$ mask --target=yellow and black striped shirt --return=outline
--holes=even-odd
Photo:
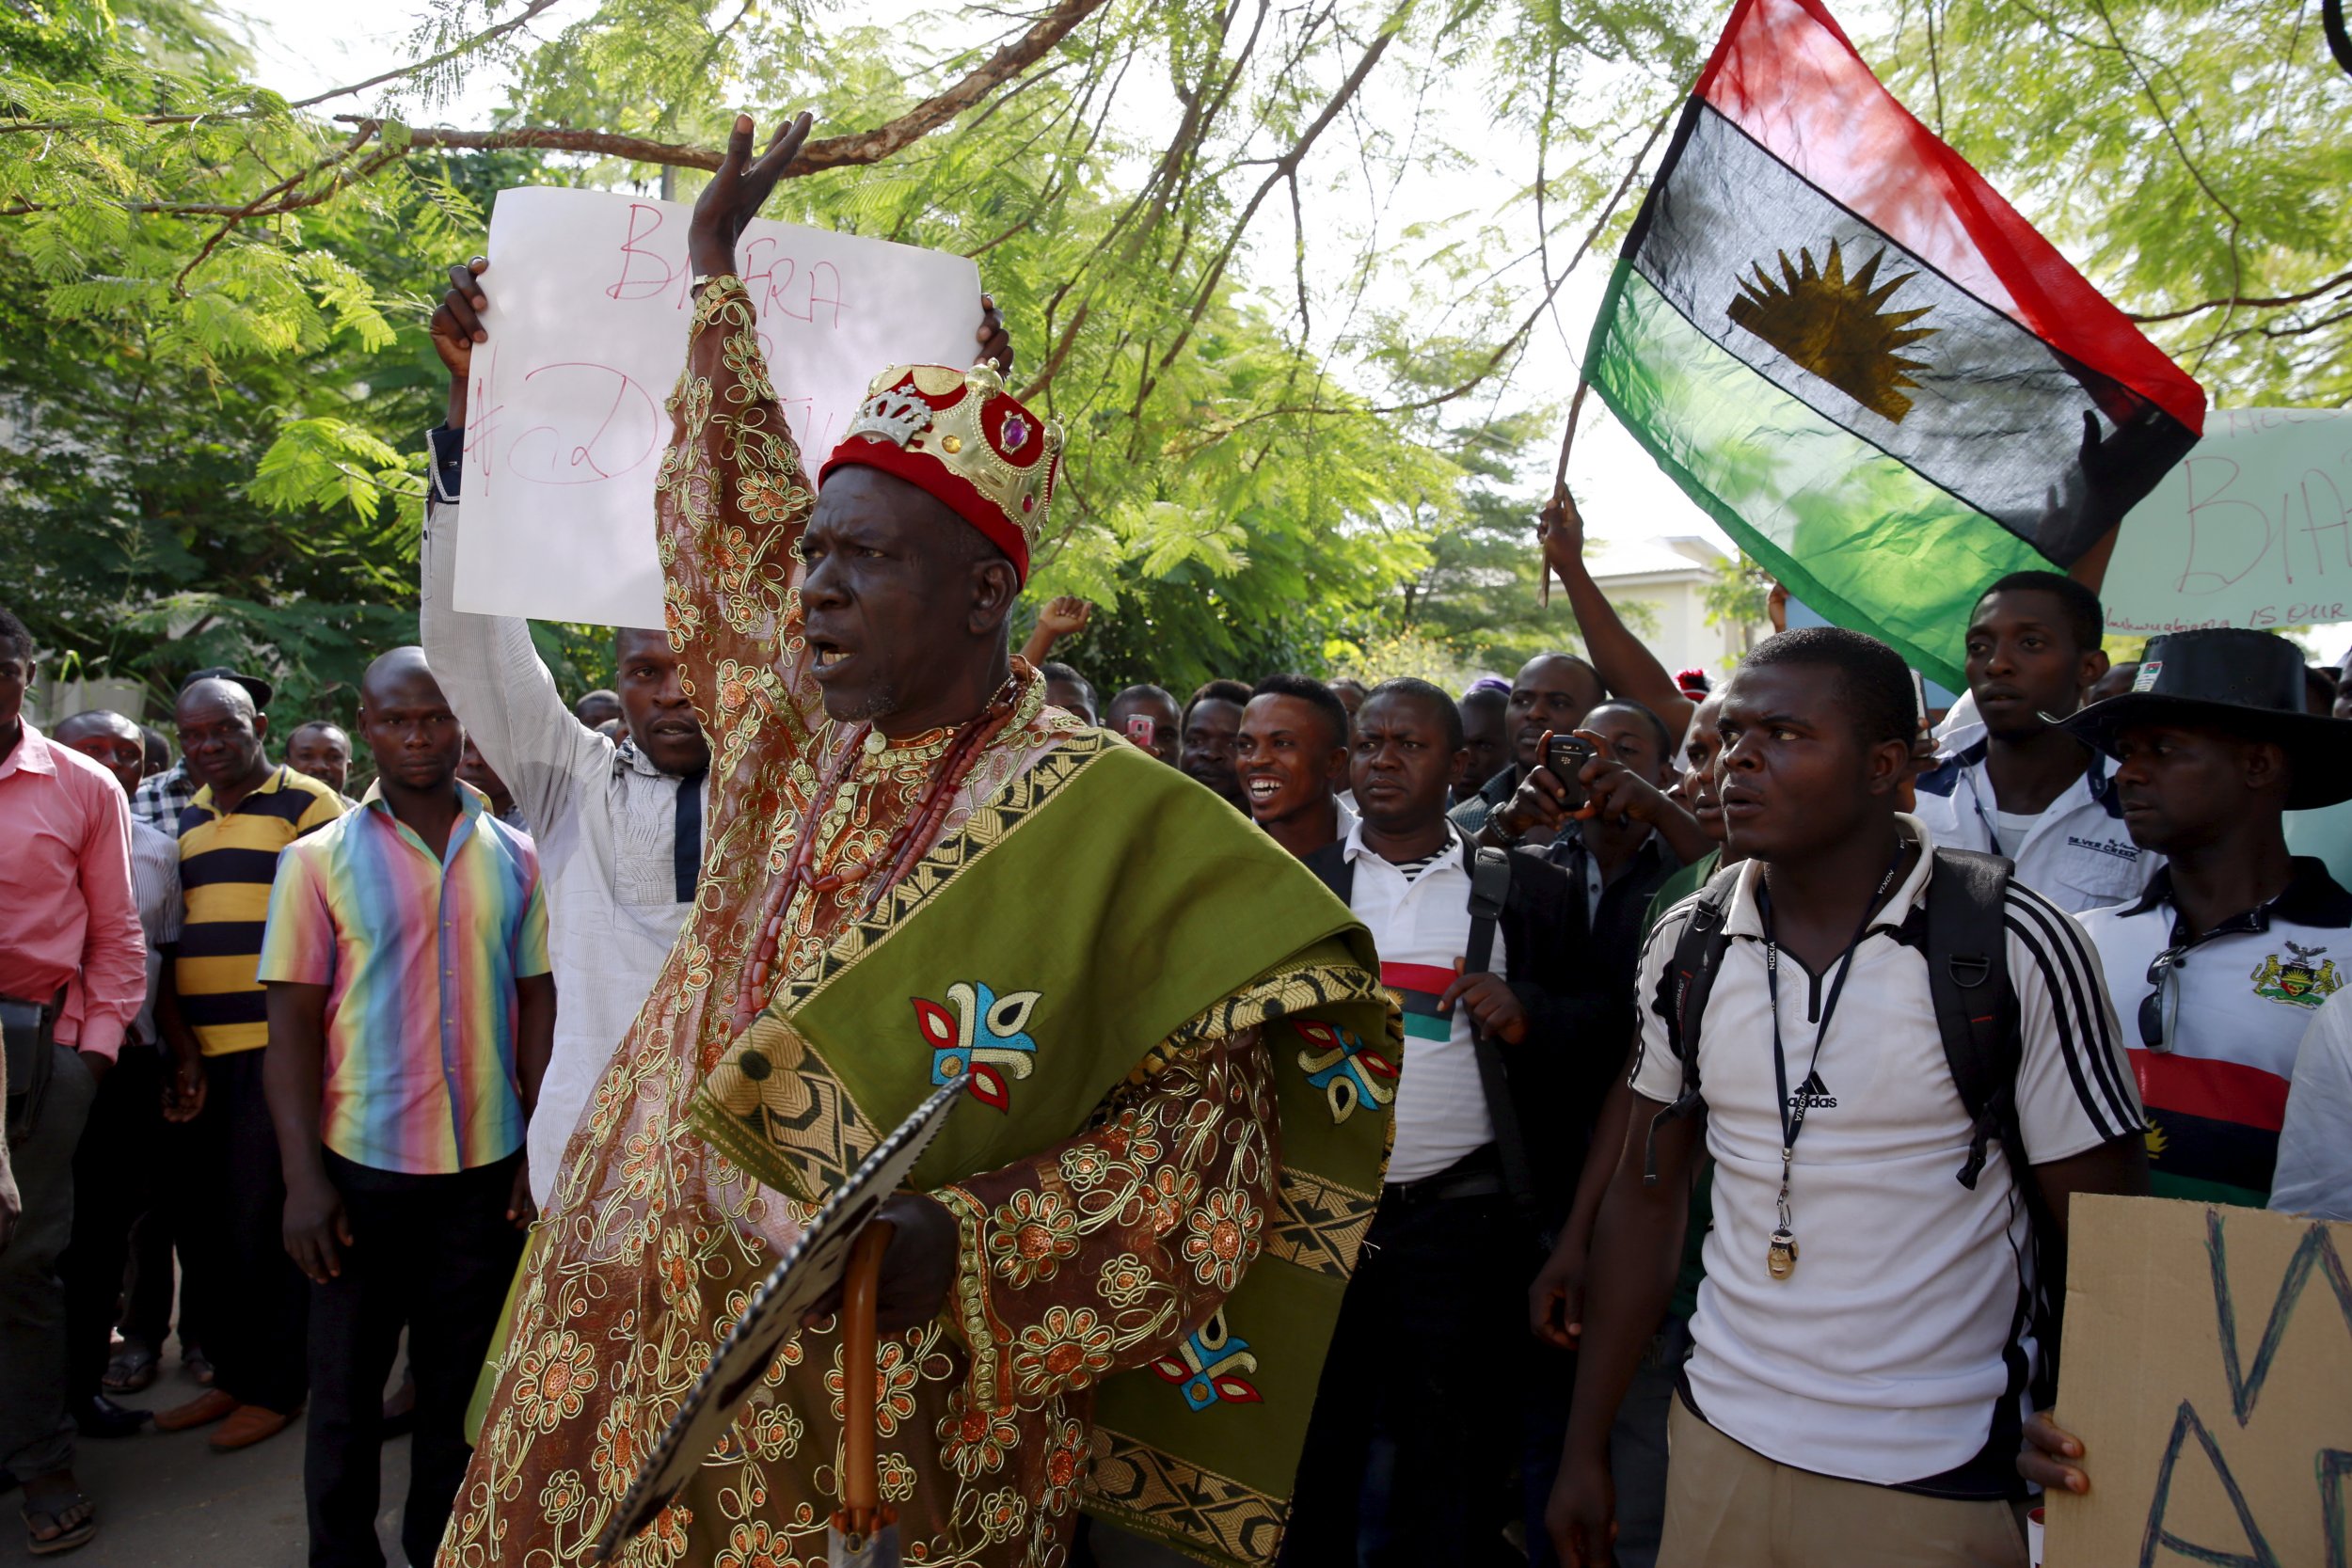
[[[264,990],[257,975],[270,895],[279,851],[295,839],[341,816],[342,801],[329,787],[281,765],[227,815],[215,810],[210,786],[200,789],[180,818],[181,879],[186,908],[173,969],[182,1014],[208,1057],[261,1048],[268,1042]]]

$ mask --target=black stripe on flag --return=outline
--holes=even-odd
[[[2274,1179],[2280,1134],[2276,1132],[2222,1119],[2153,1107],[2147,1114],[2161,1136],[2161,1148],[2152,1155],[2152,1170],[2168,1176],[2213,1181],[2267,1195]]]
[[[2121,508],[2097,502],[2080,459],[2084,413],[2098,413],[2103,433],[2121,417],[2153,417],[2108,450],[2139,474],[2100,475],[2101,485],[2137,498],[2195,442],[2193,436],[2137,394],[2066,356],[1943,275],[1793,170],[1708,103],[1693,98],[1625,252],[1638,271],[1703,333],[1785,391],[1908,465],[2061,565],[2072,564],[2121,516]]]

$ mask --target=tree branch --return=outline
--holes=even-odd
[[[291,103],[290,109],[302,109],[418,73],[458,57],[524,25],[555,4],[557,0],[529,0],[522,11],[511,20],[489,28],[428,57],[345,87],[340,87]]]
[[[785,173],[788,179],[839,167],[869,165],[886,159],[980,102],[993,90],[1045,55],[1106,0],[1059,0],[1021,38],[1000,49],[953,86],[882,125],[866,131],[811,141]],[[659,166],[716,170],[723,155],[719,149],[660,142],[612,133],[559,127],[525,127],[487,131],[412,127],[404,145],[386,144],[386,151],[396,156],[424,149],[476,150],[520,148],[615,157]],[[162,215],[238,220],[276,215],[323,202],[343,184],[340,180],[313,192],[294,191],[273,201],[222,202],[135,201],[122,203],[123,210]],[[379,116],[337,115],[335,120],[353,127],[359,139],[380,135],[389,122]],[[54,210],[50,204],[19,201],[0,210],[0,217]],[[369,160],[368,173],[382,166],[378,160]]]
[[[2168,311],[2143,314],[2127,312],[2127,319],[2136,323],[2150,324],[2178,320],[2214,309],[2262,309],[2284,307],[2308,302],[2352,283],[2352,272],[2346,272],[2304,291],[2274,297],[2251,297],[2227,296]]]

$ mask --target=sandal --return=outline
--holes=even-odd
[[[154,1350],[137,1341],[128,1341],[111,1357],[102,1380],[102,1386],[107,1394],[134,1393],[145,1389],[155,1381],[159,1366],[159,1356]]]
[[[98,1529],[93,1501],[86,1495],[77,1491],[66,1497],[59,1508],[24,1507],[19,1511],[27,1529],[27,1551],[36,1556],[54,1555],[77,1549],[93,1539]],[[39,1532],[46,1525],[52,1532],[44,1536]]]
[[[208,1388],[214,1386],[215,1379],[215,1370],[201,1347],[183,1353],[183,1369],[194,1381],[200,1386]]]

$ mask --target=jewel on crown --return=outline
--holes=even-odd
[[[866,400],[845,434],[845,438],[866,435],[887,440],[903,449],[933,422],[933,410],[924,399],[913,392],[893,389],[880,392]]]

